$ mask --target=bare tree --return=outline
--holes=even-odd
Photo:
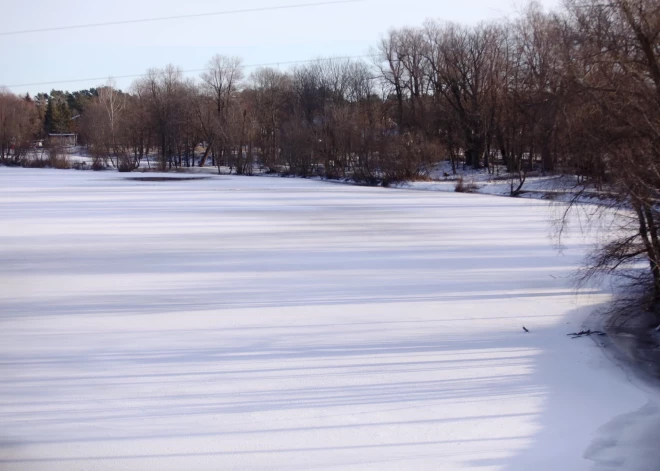
[[[24,98],[19,97],[8,92],[0,90],[0,161],[12,161],[17,164],[23,155],[29,147],[29,141],[38,129],[37,115],[37,111],[33,102]]]
[[[104,108],[108,117],[107,121],[110,129],[110,136],[112,148],[112,153],[117,156],[116,163],[116,167],[119,168],[119,159],[118,155],[122,152],[118,149],[117,136],[117,132],[122,111],[124,110],[126,103],[126,99],[125,95],[116,89],[114,80],[109,79],[106,85],[98,90],[98,98],[99,102]]]
[[[201,74],[203,94],[213,103],[215,110],[215,121],[209,132],[209,138],[208,147],[200,163],[201,167],[205,164],[209,149],[215,146],[223,153],[230,152],[228,148],[229,144],[228,119],[229,108],[235,100],[242,84],[243,75],[242,60],[236,57],[228,57],[217,55],[210,60],[206,72]]]
[[[146,77],[137,81],[134,86],[144,98],[152,120],[160,151],[159,166],[162,171],[178,164],[176,157],[177,150],[176,143],[181,131],[180,121],[184,119],[185,85],[183,81],[181,69],[168,64],[164,69],[150,69]]]
[[[635,268],[642,259],[648,263],[651,282],[651,306],[657,314],[660,303],[660,248],[658,204],[660,197],[660,6],[653,0],[619,0],[605,4],[591,0],[568,2],[565,56],[566,77],[578,98],[568,105],[565,113],[567,124],[566,154],[587,178],[582,181],[583,193],[606,186],[611,203],[619,214],[617,231],[610,231],[611,238],[595,251],[585,272],[586,278],[605,273],[622,273],[644,283],[648,276]],[[604,210],[597,215],[609,215]]]

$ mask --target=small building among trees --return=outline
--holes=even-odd
[[[50,133],[48,136],[48,142],[51,146],[66,147],[72,147],[77,145],[77,133]]]

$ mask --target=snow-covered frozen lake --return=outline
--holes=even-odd
[[[578,330],[591,311],[609,300],[608,290],[594,288],[577,296],[568,280],[589,244],[575,232],[560,254],[549,236],[551,209],[545,202],[487,196],[370,188],[284,178],[215,177],[207,180],[167,182],[127,181],[124,174],[0,168],[0,470],[420,469],[501,471],[642,470],[640,453],[628,450],[625,437],[639,420],[657,413],[657,396],[634,381],[589,338],[572,340],[564,334]]]

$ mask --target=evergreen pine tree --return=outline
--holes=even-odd
[[[71,114],[70,110],[66,101],[62,101],[57,105],[58,110],[59,120],[57,124],[57,131],[55,132],[62,133],[67,133],[69,130],[70,122],[71,118]]]
[[[53,114],[56,114],[55,108],[53,104],[53,99],[49,97],[47,104],[44,121],[44,125],[45,133],[48,134],[54,132],[54,127],[53,123],[56,118]]]
[[[48,100],[45,117],[45,128],[47,133],[64,133],[68,132],[71,117],[71,113],[64,94],[58,91],[52,91]]]

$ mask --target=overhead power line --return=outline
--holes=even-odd
[[[363,2],[365,0],[331,0],[329,1],[284,5],[268,7],[261,7],[195,14],[179,15],[170,16],[116,21],[64,26],[42,28],[36,29],[0,32],[0,36],[4,36],[56,31],[97,27],[140,23],[202,17],[240,14],[247,13],[269,11],[294,9],[333,5]]]
[[[50,85],[56,85],[70,83],[88,82],[112,79],[117,79],[138,78],[148,76],[148,73],[136,74],[116,76],[112,75],[108,76],[88,78],[60,80],[56,81],[40,82],[6,85],[7,88],[29,87],[33,86]],[[341,56],[318,59],[286,61],[254,64],[244,64],[243,68],[268,67],[274,67],[282,65],[292,65],[306,63],[320,62],[338,60],[350,60],[371,57],[371,55],[358,55],[356,56]],[[182,74],[205,72],[207,68],[195,69],[182,70]]]

